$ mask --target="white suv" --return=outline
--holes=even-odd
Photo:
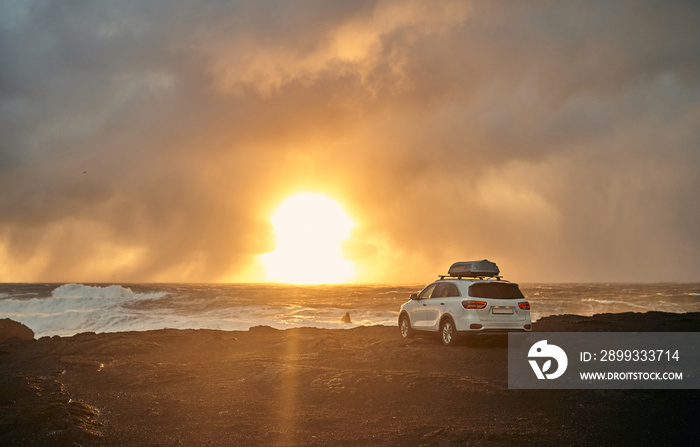
[[[402,338],[411,338],[418,333],[439,333],[442,343],[448,346],[456,344],[461,335],[469,334],[498,333],[513,331],[531,331],[530,305],[516,284],[501,279],[497,265],[485,260],[479,261],[454,263],[447,275],[441,275],[439,280],[427,286],[418,294],[412,294],[409,301],[401,306],[399,314],[399,327]]]

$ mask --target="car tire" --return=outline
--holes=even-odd
[[[402,314],[399,320],[399,324],[400,334],[403,339],[407,339],[414,338],[416,333],[411,329],[409,317],[405,314]]]
[[[457,345],[459,340],[459,336],[453,319],[448,316],[441,321],[440,325],[440,329],[439,333],[442,344],[446,346],[453,346]]]

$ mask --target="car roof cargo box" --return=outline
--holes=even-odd
[[[489,277],[498,276],[500,272],[498,266],[494,263],[487,260],[483,260],[479,261],[457,262],[450,267],[448,273],[449,275],[455,277]]]

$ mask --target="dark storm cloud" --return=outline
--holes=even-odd
[[[491,256],[521,280],[694,280],[700,272],[699,208],[695,197],[700,188],[700,12],[695,2],[534,2],[530,3],[397,2],[193,2],[189,1],[75,2],[3,2],[0,23],[0,247],[0,280],[105,280],[173,281],[233,279],[274,246],[268,219],[278,201],[299,190],[311,189],[339,197],[359,223],[349,250],[368,280],[418,280],[458,258]],[[408,259],[412,276],[387,273],[387,266]]]

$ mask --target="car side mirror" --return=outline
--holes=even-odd
[[[418,300],[418,295],[415,293],[414,293],[410,295],[410,299],[413,300]]]

